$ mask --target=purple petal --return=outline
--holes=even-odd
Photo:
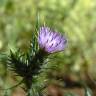
[[[66,43],[67,39],[66,41],[65,37],[60,34],[56,32],[51,31],[50,28],[46,27],[41,27],[39,32],[38,41],[38,42],[40,46],[40,48],[44,49],[46,52],[51,53],[52,53],[64,50]]]

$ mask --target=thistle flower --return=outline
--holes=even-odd
[[[51,28],[45,27],[41,27],[39,31],[38,42],[41,49],[45,49],[43,50],[48,53],[52,53],[60,51],[63,51],[65,47],[66,43],[66,41],[67,41],[65,37],[60,34],[56,32],[54,32],[51,30],[49,29]]]

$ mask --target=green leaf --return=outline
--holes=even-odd
[[[27,71],[25,71],[27,67],[26,60],[24,57],[25,55],[20,53],[20,51],[18,51],[14,53],[10,50],[10,55],[8,61],[8,66],[11,71],[13,71],[18,75],[23,77],[24,75],[25,77],[26,72]]]
[[[36,33],[39,29],[40,25],[40,19],[39,12],[37,12],[36,17],[36,29],[35,27]]]
[[[6,61],[8,57],[6,53],[0,53],[0,62]]]
[[[91,89],[87,87],[85,89],[85,96],[93,96],[92,93]]]
[[[38,89],[38,86],[32,86],[30,90],[28,92],[27,96],[41,96],[40,91],[40,89]]]

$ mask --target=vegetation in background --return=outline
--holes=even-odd
[[[42,25],[46,25],[50,27],[51,28],[55,29],[55,31],[60,31],[61,33],[66,35],[68,39],[68,43],[66,48],[64,52],[53,54],[51,61],[49,62],[47,67],[52,67],[56,66],[56,70],[50,69],[48,71],[44,69],[44,73],[40,74],[40,77],[43,77],[38,79],[40,85],[46,76],[46,74],[50,74],[46,77],[50,82],[46,85],[53,83],[55,83],[64,87],[69,86],[72,84],[70,83],[65,82],[67,77],[67,81],[71,81],[78,82],[81,84],[82,82],[86,82],[89,87],[95,89],[96,71],[95,69],[96,63],[96,33],[96,0],[0,0],[0,62],[1,60],[0,64],[0,85],[1,89],[4,88],[8,88],[18,83],[21,79],[20,77],[15,77],[13,72],[8,70],[7,68],[6,61],[7,56],[4,54],[10,54],[10,49],[15,52],[17,49],[21,49],[21,53],[22,52],[26,53],[29,48],[30,44],[30,40],[32,39],[32,32],[36,31],[35,26],[39,26],[35,24],[39,14],[39,22],[40,26]],[[4,95],[4,93],[9,94],[9,96],[13,93],[15,89],[13,90],[14,89],[5,91],[0,90],[0,96]],[[89,95],[87,94],[87,96],[91,96]],[[60,80],[57,79],[59,78]]]

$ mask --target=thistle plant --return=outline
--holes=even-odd
[[[25,86],[24,90],[29,94],[26,96],[32,96],[31,92],[30,94],[30,88],[31,90],[33,83],[34,85],[34,77],[38,75],[39,73],[40,75],[40,70],[41,70],[45,60],[47,59],[50,54],[51,56],[51,54],[56,52],[63,51],[65,48],[67,40],[66,39],[64,36],[57,32],[52,31],[50,28],[43,26],[42,28],[41,26],[38,32],[38,34],[34,33],[33,33],[31,42],[30,46],[31,45],[27,53],[25,54],[24,54],[19,51],[15,52],[15,53],[11,51],[10,50],[10,54],[8,58],[8,66],[11,71],[14,71],[15,74],[23,78],[22,82]],[[38,93],[39,95],[37,96],[40,96],[40,94]],[[35,96],[34,94],[33,96]]]

